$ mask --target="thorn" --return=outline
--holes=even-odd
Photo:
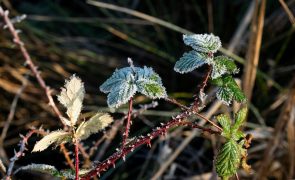
[[[125,155],[122,156],[122,157],[122,158],[125,163],[126,159]]]
[[[116,166],[114,162],[112,162],[112,163],[113,168],[117,167]]]
[[[149,139],[147,142],[147,144],[151,149],[151,143]]]

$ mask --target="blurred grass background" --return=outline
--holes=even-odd
[[[253,54],[258,53],[258,69],[255,84],[251,83],[246,87],[255,86],[247,92],[253,95],[250,101],[250,112],[245,130],[254,135],[254,141],[249,152],[249,162],[253,168],[253,173],[238,172],[241,179],[290,179],[295,178],[294,132],[295,122],[294,78],[295,60],[294,22],[279,0],[267,0],[265,8],[265,15],[262,15],[262,4],[255,0],[251,1],[239,0],[232,1],[208,0],[188,0],[184,1],[172,0],[108,0],[103,2],[115,5],[115,10],[99,7],[93,1],[71,0],[25,0],[2,0],[2,5],[10,10],[11,16],[27,15],[26,19],[14,25],[21,30],[21,36],[48,85],[57,93],[67,77],[73,74],[80,76],[85,83],[87,96],[85,102],[84,112],[102,110],[109,111],[106,107],[106,96],[98,90],[99,85],[116,69],[127,65],[127,57],[131,57],[138,66],[151,66],[160,74],[170,96],[186,104],[190,103],[197,88],[198,83],[203,74],[199,71],[184,75],[179,75],[173,71],[174,62],[187,50],[182,41],[182,33],[188,32],[199,33],[213,33],[219,36],[223,43],[222,52],[230,56],[237,61],[241,70],[237,77],[243,79],[246,75],[256,74],[252,71],[244,71],[244,65],[251,68]],[[34,77],[29,76],[29,81],[22,94],[16,108],[16,112],[6,137],[2,143],[1,158],[5,163],[12,154],[19,140],[19,133],[25,134],[31,126],[54,130],[62,126],[48,107],[44,93],[39,87]],[[149,179],[155,176],[179,146],[193,132],[186,128],[176,128],[165,138],[160,138],[154,142],[152,148],[142,147],[130,155],[125,163],[121,162],[113,169],[104,174],[100,179]],[[195,136],[173,160],[161,175],[161,179],[202,179],[216,178],[213,169],[213,157],[221,143],[221,139],[204,134]],[[24,60],[19,51],[13,44],[9,32],[1,27],[0,36],[0,126],[3,127],[9,113],[12,101],[29,71],[24,65]],[[161,101],[156,109],[147,110],[135,120],[131,130],[131,135],[137,135],[149,131],[161,122],[168,121],[170,116],[176,113],[180,109]],[[17,162],[18,166],[34,163],[47,163],[60,168],[66,168],[63,157],[58,150],[32,154],[28,151],[26,156]],[[91,160],[99,161],[114,151],[120,141],[120,135],[117,134],[108,147],[105,139]],[[260,19],[262,21],[261,47],[254,44],[260,38],[252,31],[257,23],[251,19]],[[295,13],[295,0],[286,0],[285,2],[291,13]],[[33,179],[45,179],[49,177],[40,174],[22,173]],[[142,96],[137,96],[135,108],[142,103],[148,103],[151,101]],[[213,113],[232,112],[229,108],[222,106]],[[125,106],[113,115],[119,119],[126,111]],[[149,15],[147,18],[139,18],[134,10]],[[33,136],[29,144],[29,150],[38,138]],[[121,8],[126,8],[132,13],[119,12]],[[91,140],[96,141],[102,134],[92,136]],[[90,141],[85,143],[86,148],[92,145]],[[100,148],[105,145],[106,147],[101,153]],[[208,88],[209,93],[215,90]],[[248,51],[254,46],[254,51]],[[20,175],[15,178],[23,179]],[[210,110],[210,106],[204,110]]]

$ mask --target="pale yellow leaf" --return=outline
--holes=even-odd
[[[59,131],[54,131],[45,136],[39,141],[36,143],[32,151],[32,152],[41,151],[45,150],[47,148],[52,144],[54,144],[59,145],[59,144],[67,142],[71,140],[71,134],[68,132],[63,131],[61,130],[57,130]]]
[[[110,124],[113,122],[113,118],[108,114],[104,113],[96,113],[94,116],[87,121],[81,123],[76,132],[77,137],[81,140],[87,139],[90,135],[96,133],[105,128]]]
[[[58,94],[58,99],[61,104],[65,107],[67,108],[67,112],[66,112],[70,120],[72,125],[75,125],[81,112],[83,99],[84,99],[85,91],[84,85],[80,78],[79,78],[74,75],[72,76],[71,76],[69,80],[66,81],[64,88],[63,87],[59,96]]]

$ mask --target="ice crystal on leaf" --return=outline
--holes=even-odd
[[[186,45],[190,46],[195,50],[199,52],[210,53],[215,53],[221,46],[221,42],[218,36],[214,36],[213,34],[195,34],[191,35],[183,35],[183,40]]]
[[[161,79],[158,74],[154,72],[152,68],[144,67],[145,68],[135,67],[124,67],[126,68],[119,69],[114,72],[112,76],[108,79],[100,86],[100,90],[105,93],[109,93],[107,101],[109,107],[114,107],[116,108],[123,104],[127,103],[131,97],[133,97],[136,92],[139,92],[143,94],[152,99],[163,98],[167,96],[165,88],[162,84]]]

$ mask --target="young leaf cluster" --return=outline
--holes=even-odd
[[[59,130],[50,132],[49,134],[45,136],[39,141],[35,145],[32,152],[42,151],[46,149],[51,145],[54,144],[57,146],[62,143],[73,142],[74,139],[79,140],[83,140],[88,138],[92,134],[96,133],[105,128],[112,123],[113,119],[111,116],[105,113],[97,113],[87,121],[82,122],[77,128],[75,127],[82,109],[82,104],[84,97],[85,91],[84,86],[80,78],[79,78],[74,75],[65,83],[64,89],[63,87],[59,96],[58,94],[58,99],[63,106],[67,109],[66,113],[68,116],[68,120],[67,118],[63,118],[67,125],[71,127],[74,131],[69,131]]]
[[[245,120],[247,113],[247,109],[243,107],[235,116],[235,121],[236,122],[232,123],[230,118],[226,115],[223,114],[218,116],[217,117],[218,122],[219,122],[223,129],[222,136],[225,137],[226,141],[219,151],[215,161],[216,170],[219,176],[225,179],[233,175],[237,172],[237,170],[241,164],[241,159],[246,156],[246,150],[244,147],[245,140],[244,139],[246,135],[241,131],[239,130],[240,128],[243,124]]]
[[[130,99],[137,92],[141,93],[152,99],[160,98],[164,98],[167,96],[165,88],[162,83],[160,76],[151,68],[144,66],[144,68],[136,67],[130,66],[132,67],[127,67],[116,70],[111,77],[104,82],[100,87],[100,90],[105,93],[108,93],[107,102],[109,107],[113,108],[114,107],[116,108],[123,104],[127,103]]]
[[[219,87],[217,94],[217,98],[225,104],[229,105],[233,100],[240,102],[244,102],[246,99],[243,93],[238,86],[231,75],[239,72],[237,67],[233,60],[226,56],[218,56],[214,57],[214,55],[221,46],[220,38],[211,34],[195,34],[193,35],[183,35],[183,40],[185,44],[193,48],[193,50],[185,53],[183,55],[176,63],[174,67],[174,71],[181,73],[187,73],[192,71],[206,64],[212,67],[210,77],[214,84]],[[216,83],[217,80],[220,83]]]

